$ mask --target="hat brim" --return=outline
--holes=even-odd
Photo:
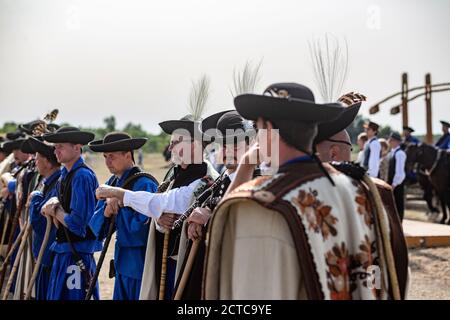
[[[192,136],[190,137],[195,138],[199,133],[201,138],[200,125],[200,123],[195,121],[185,120],[170,120],[159,123],[159,125],[164,132],[168,134],[171,134],[175,132],[173,131],[180,130],[186,130]]]
[[[235,110],[226,110],[228,111],[223,111],[212,115],[204,119],[201,123],[200,130],[201,128],[202,133],[206,132],[208,130],[217,128],[217,124],[219,119],[225,114]]]
[[[332,121],[321,123],[318,127],[318,132],[315,141],[316,144],[321,142],[331,137],[341,131],[345,129],[353,122],[357,115],[359,111],[361,106],[361,102],[359,102],[346,108],[338,118]]]
[[[406,131],[410,132],[411,133],[415,132],[415,130],[409,127],[403,127],[403,130]]]
[[[78,131],[68,131],[64,132],[58,132],[46,134],[43,137],[44,140],[53,143],[69,143],[85,145],[87,144],[94,139],[95,135],[94,134],[90,132]]]
[[[3,143],[3,149],[4,149],[6,153],[10,153],[14,151],[15,150],[21,150],[22,143],[27,140],[23,138],[20,138],[12,141],[8,141]]]
[[[19,131],[15,130],[17,131],[7,133],[6,136],[6,138],[10,140],[14,140],[18,139],[22,137],[25,137],[25,134],[23,132]]]
[[[403,139],[399,136],[389,136],[389,139],[391,139],[401,142],[402,140]]]
[[[324,104],[317,104],[310,101],[292,98],[282,98],[260,95],[250,94],[238,95],[234,100],[234,104],[238,113],[246,119],[252,120],[256,120],[260,117],[270,120],[289,120],[303,122],[309,122],[318,123],[330,121],[335,119],[344,111],[344,107],[340,103]]]
[[[55,154],[54,153],[55,148],[54,147],[43,142],[36,138],[32,137],[30,137],[23,143],[22,148],[26,147],[27,148],[33,152],[29,152],[31,153],[38,153],[42,155],[51,161],[55,162],[56,163],[58,162]]]
[[[98,140],[90,142],[88,146],[92,151],[97,152],[111,152],[126,151],[130,151],[139,149],[147,142],[148,138],[132,138],[128,139],[125,139],[107,143],[103,143],[103,140]]]
[[[445,121],[440,121],[441,124],[445,126],[450,127],[450,123],[449,123]]]

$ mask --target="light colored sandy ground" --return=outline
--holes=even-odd
[[[411,271],[411,285],[408,299],[450,299],[450,247],[446,248],[434,248],[416,249],[410,250],[409,254]],[[101,299],[112,299],[114,284],[114,279],[109,279],[108,275],[109,263],[113,256],[114,246],[114,241],[112,241],[99,278],[101,295]],[[167,169],[165,168],[166,164],[163,159],[159,154],[151,154],[145,156],[144,168],[161,181]],[[100,183],[107,180],[109,174],[102,160],[99,156],[93,156],[88,159],[98,176]],[[408,210],[406,214],[406,218],[428,221],[427,217],[424,213],[423,206],[414,206],[414,210]]]

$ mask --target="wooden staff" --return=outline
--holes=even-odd
[[[8,246],[6,252],[9,253],[13,244],[14,235],[16,230],[19,225],[19,220],[20,214],[22,210],[22,199],[20,199],[19,204],[17,207],[13,217],[12,224],[8,240]],[[5,267],[1,270],[0,279],[0,291],[3,286],[4,280],[6,275],[7,265],[5,265]],[[23,176],[19,175],[18,182]]]
[[[163,250],[162,258],[161,273],[160,281],[159,296],[159,300],[164,300],[165,291],[165,287],[167,274],[167,265],[168,251],[170,235],[170,230],[166,230],[164,235]],[[168,192],[172,187],[175,181],[176,180],[172,180],[165,191],[163,192]]]
[[[46,228],[43,241],[36,261],[30,281],[26,290],[25,296],[24,300],[29,300],[31,297],[31,292],[37,277],[37,276],[48,242],[52,226],[52,218],[48,216],[46,216]]]
[[[193,266],[194,261],[197,254],[198,249],[200,245],[201,239],[196,239],[198,240],[193,241],[186,264],[184,271],[174,298],[174,300],[180,300],[182,297],[183,292],[186,285]]]
[[[167,266],[168,250],[170,235],[170,230],[166,230],[164,235],[163,252],[162,258],[161,275],[160,281],[159,296],[159,300],[164,300],[165,291],[165,287],[167,274]]]
[[[6,199],[1,199],[0,204],[1,209],[0,210],[0,220],[1,222],[3,218],[6,222],[6,218],[8,216],[6,212]],[[4,239],[3,238],[4,226],[7,226],[7,224],[5,223],[1,230],[2,232],[0,238]],[[0,243],[0,244],[1,245],[3,242]]]
[[[107,236],[104,243],[101,254],[98,261],[95,272],[89,284],[89,287],[85,297],[85,300],[90,300],[94,291],[99,274],[105,257],[110,243],[110,241],[114,233],[115,229],[114,230],[115,222],[115,216],[114,214],[111,218]]]
[[[31,230],[31,226],[32,225],[27,222],[24,227],[25,231],[23,235],[22,240],[15,259],[14,264],[8,279],[3,296],[3,300],[7,300],[8,296],[8,293],[11,287],[14,280],[15,273],[17,272],[18,266],[22,256],[25,246],[26,245],[28,236]]]
[[[0,245],[1,246],[1,250],[0,255],[3,256],[3,244],[5,240],[7,231],[7,228],[10,221],[10,214],[7,214],[5,217],[5,223],[3,227],[3,231],[2,233]],[[9,252],[5,252],[5,255],[9,254],[7,253]]]
[[[19,245],[20,244],[21,244],[22,239],[25,229],[26,228],[22,228],[20,231],[20,232],[13,244],[7,255],[1,267],[0,268],[0,272],[3,272],[3,269],[6,268],[7,263],[8,265],[9,260],[13,254],[13,253]]]
[[[398,280],[396,270],[394,257],[390,243],[389,233],[388,222],[385,215],[383,214],[384,210],[383,204],[377,188],[369,176],[365,175],[363,180],[367,185],[371,194],[374,198],[375,209],[377,217],[379,222],[382,239],[384,250],[386,254],[386,260],[389,277],[392,288],[393,296],[394,300],[400,300],[401,298]]]

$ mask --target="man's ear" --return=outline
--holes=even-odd
[[[82,150],[83,145],[79,144],[74,144],[74,148],[77,149],[79,149],[80,153],[82,153],[83,149]]]
[[[336,145],[332,145],[330,149],[330,159],[333,159],[331,160],[336,161],[339,157],[340,150],[338,146]]]

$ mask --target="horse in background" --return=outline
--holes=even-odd
[[[407,144],[405,150],[407,156],[406,169],[410,170],[415,164],[419,164],[425,171],[428,177],[430,183],[440,201],[443,216],[440,223],[445,224],[448,217],[446,209],[450,209],[450,154],[445,150],[441,150],[431,145],[424,143],[418,144]],[[450,224],[450,219],[447,223]]]

